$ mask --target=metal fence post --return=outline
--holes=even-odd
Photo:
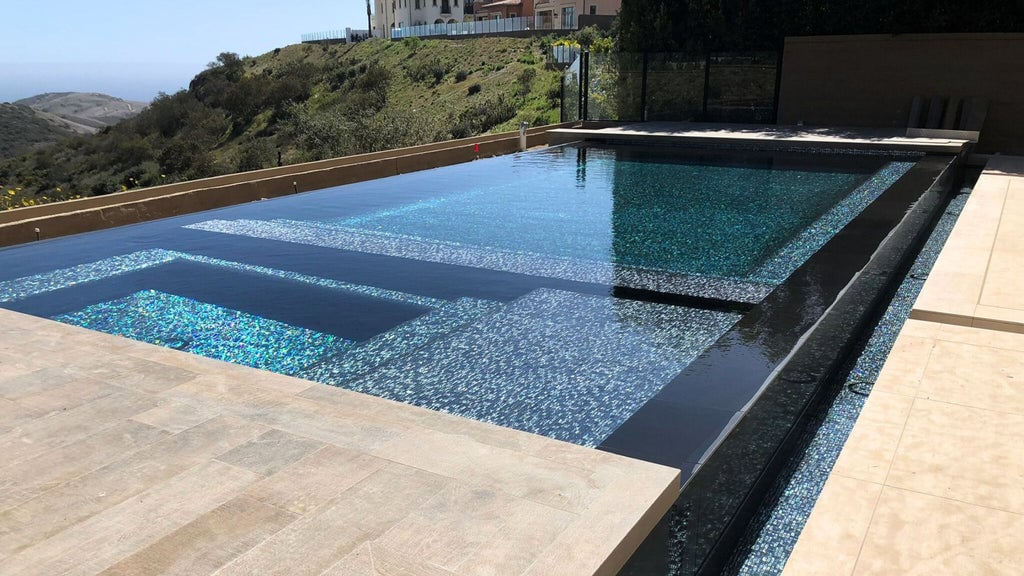
[[[581,67],[582,85],[580,90],[582,103],[581,110],[581,120],[586,121],[589,115],[588,104],[589,99],[590,63],[590,55],[589,51],[582,51],[582,56]]]
[[[710,74],[712,58],[710,50],[708,50],[705,58],[704,81],[702,107],[702,120],[707,122],[709,96]]]
[[[566,112],[565,107],[565,76],[563,76],[561,80],[560,93],[560,123],[565,123]]]
[[[648,79],[649,53],[645,51],[643,54],[642,69],[642,77],[640,106],[640,122],[647,122],[648,97]]]
[[[583,109],[583,104],[584,92],[583,88],[584,84],[584,74],[585,64],[582,53],[580,56],[580,68],[577,79],[578,88],[577,91],[577,106],[576,110],[577,120],[584,120],[581,116]]]
[[[772,117],[771,123],[776,124],[778,121],[778,114],[780,97],[782,74],[782,67],[784,55],[784,41],[781,46],[777,48],[776,55],[776,77],[774,91],[774,97]]]

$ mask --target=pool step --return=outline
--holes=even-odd
[[[446,336],[482,316],[503,308],[503,303],[469,298],[459,298],[427,313],[345,351],[326,358],[303,369],[299,376],[307,379],[344,387],[347,382],[410,353],[438,338]]]
[[[645,302],[623,300],[541,288],[473,321],[353,380],[341,383],[345,388],[595,447],[737,321],[740,315]]]
[[[686,274],[669,271],[478,246],[448,241],[351,228],[328,223],[279,219],[267,221],[242,220],[209,220],[189,225],[185,228],[211,232],[244,236],[451,265],[473,267],[532,276],[631,288],[677,295],[691,296],[749,304],[760,302],[774,288],[772,284]]]

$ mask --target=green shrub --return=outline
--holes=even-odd
[[[481,101],[474,106],[463,110],[452,122],[451,132],[452,138],[463,138],[473,136],[484,132],[515,117],[517,113],[517,106],[503,95]]]
[[[518,93],[521,97],[527,96],[532,90],[533,84],[537,74],[537,70],[534,68],[524,68],[517,77]]]
[[[402,45],[406,48],[411,52],[415,52],[421,49],[423,45],[423,40],[418,37],[407,37],[402,40]]]
[[[240,146],[238,154],[237,166],[237,170],[242,172],[262,169],[273,165],[276,151],[269,139],[250,138]]]
[[[468,87],[467,92],[467,96],[472,96],[476,94],[481,92],[482,88],[479,83],[474,83]]]
[[[527,52],[527,53],[520,55],[517,60],[520,63],[525,64],[531,66],[536,65],[537,62],[534,54]]]
[[[407,66],[406,70],[407,74],[412,81],[424,83],[430,86],[435,86],[441,83],[445,75],[449,72],[449,68],[437,57],[431,59],[414,62]]]

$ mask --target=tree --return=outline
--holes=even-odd
[[[229,52],[223,52],[216,57],[215,62],[210,62],[207,66],[208,69],[217,71],[231,82],[237,82],[242,76],[244,72],[244,63],[237,53]]]

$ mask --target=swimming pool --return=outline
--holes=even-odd
[[[0,306],[185,351],[296,376],[590,446],[600,446],[717,342],[827,241],[914,165],[914,158],[859,155],[773,153],[570,145],[331,189],[156,222],[0,250]],[[737,407],[717,405],[703,412],[696,426],[701,435],[685,458],[698,461],[719,428],[733,418]],[[779,360],[764,354],[747,360],[764,366]]]
[[[0,306],[202,355],[289,374],[676,467],[685,483],[670,516],[646,541],[622,574],[712,574],[722,564],[800,419],[862,328],[948,191],[958,159],[935,154],[811,153],[594,145],[569,145],[0,250]]]

